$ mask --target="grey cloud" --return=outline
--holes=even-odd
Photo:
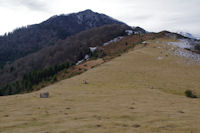
[[[47,10],[48,9],[45,3],[38,0],[27,0],[29,1],[25,0],[21,0],[21,2],[20,3],[25,6],[31,10]]]
[[[132,8],[130,7],[132,10],[133,14],[131,16],[130,14],[124,19],[134,25],[135,22],[138,26],[138,24],[145,27],[143,28],[146,28],[151,29],[156,31],[161,30],[167,30],[169,29],[175,31],[180,29],[194,33],[199,33],[200,31],[199,24],[200,26],[200,7],[199,9],[200,1],[198,0],[166,0],[168,1],[160,0],[154,0],[150,2],[149,0],[133,0]],[[131,4],[131,0],[127,0],[130,2]],[[130,17],[133,16],[135,17]]]
[[[30,10],[41,11],[47,11],[48,9],[48,7],[46,3],[42,0],[0,0],[1,5],[0,6],[11,8],[21,7],[25,7]]]
[[[145,21],[152,18],[154,16],[152,15],[141,15],[139,16],[135,16],[131,18],[134,20]]]
[[[176,30],[181,29],[197,33],[200,33],[200,27],[199,29],[200,21],[200,10],[199,6],[200,4],[200,0],[108,0],[83,0],[85,1],[77,0],[71,0],[73,1],[67,0],[0,0],[0,9],[2,8],[1,12],[5,10],[10,11],[8,10],[19,12],[25,12],[28,14],[37,11],[47,14],[50,16],[57,14],[68,13],[88,8],[90,8],[95,11],[104,13],[119,20],[123,21],[130,25],[134,26],[137,25],[152,31],[166,30],[170,29],[171,30]],[[23,22],[24,22],[22,16],[22,20],[17,20]],[[4,26],[8,24],[6,24],[6,22]],[[29,9],[29,11],[26,10]]]

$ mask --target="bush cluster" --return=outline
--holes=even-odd
[[[186,90],[185,93],[186,96],[190,98],[196,98],[198,97],[194,94],[193,93],[191,90]]]

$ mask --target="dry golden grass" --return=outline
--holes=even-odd
[[[196,65],[188,65],[181,61],[182,58],[173,56],[166,53],[169,46],[164,48],[157,48],[165,46],[161,44],[154,44],[155,41],[151,41],[151,44],[144,48],[136,47],[135,50],[129,52],[102,65],[70,79],[67,79],[45,88],[42,90],[28,94],[0,97],[0,132],[3,133],[87,133],[167,133],[200,133],[200,99],[191,99],[184,96],[184,91],[189,88],[199,94],[200,87],[200,66]],[[46,91],[50,91],[50,98],[46,99],[39,99],[39,93]],[[157,59],[158,56],[164,56],[162,60]],[[83,80],[87,80],[88,84],[82,84]],[[160,39],[163,41],[170,41],[165,39]]]

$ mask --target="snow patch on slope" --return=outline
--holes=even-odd
[[[185,49],[188,49],[193,50],[195,46],[195,43],[194,43],[187,39],[182,39],[177,42],[170,42],[166,44],[174,46],[177,48],[171,48],[170,50],[171,54],[176,56],[183,57],[186,59],[188,59],[188,61],[185,60],[186,63],[189,64],[193,63],[200,64],[200,54],[198,54],[188,50]]]
[[[195,64],[200,65],[200,54],[190,51],[193,50],[196,44],[196,43],[197,42],[186,39],[181,39],[176,42],[167,42],[157,41],[154,43],[159,44],[174,46],[169,49],[168,50],[169,54],[180,57],[184,57],[184,60],[183,61],[187,64]],[[155,48],[162,49],[162,48],[166,49],[166,47],[162,47],[159,46]],[[156,59],[160,60],[162,59],[161,57],[161,56]],[[190,49],[191,50],[189,50],[186,49]]]
[[[85,60],[81,60],[77,62],[76,65],[82,64],[81,63]]]
[[[121,40],[123,37],[124,36],[120,36],[118,37],[117,37],[103,44],[103,46],[106,46],[110,44],[111,43],[117,42]]]
[[[186,39],[181,39],[177,42],[169,42],[168,45],[171,45],[176,46],[180,48],[194,49],[194,45],[190,44],[192,43]]]
[[[200,55],[196,53],[182,49],[178,48],[180,49],[176,49],[174,53],[174,55],[184,57],[190,60],[200,63]]]
[[[190,39],[195,39],[199,40],[200,38],[200,34],[192,34],[187,32],[183,32],[182,31],[178,32],[175,32],[185,37],[192,38]]]
[[[125,30],[125,33],[128,35],[132,35],[134,33],[133,30]]]
[[[93,53],[97,48],[98,47],[89,47],[90,51]]]
[[[179,34],[185,37],[192,38],[190,39],[195,39],[197,38],[192,35],[192,34],[185,32],[176,32]]]
[[[84,59],[80,60],[75,64],[78,65],[85,61],[89,60],[90,56],[86,54],[84,58]]]

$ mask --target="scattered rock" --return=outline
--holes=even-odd
[[[89,83],[85,80],[83,80],[83,84],[87,84]]]
[[[101,125],[99,124],[97,124],[96,127],[101,127]]]
[[[161,126],[158,128],[167,129],[173,129],[177,127],[174,125],[167,125],[165,126]]]
[[[177,127],[174,125],[168,125],[165,127],[169,128],[173,128],[172,129]]]
[[[38,120],[36,118],[32,118],[33,122],[34,121]]]
[[[128,127],[128,125],[126,124],[121,125],[124,127]]]
[[[152,87],[151,85],[150,89],[154,89],[153,85]]]
[[[138,124],[134,124],[133,126],[132,124],[132,127],[137,128],[142,127]]]
[[[156,59],[161,60],[164,58],[161,56],[160,56]]]
[[[129,109],[136,109],[134,107],[130,107]]]
[[[70,110],[72,108],[68,107],[64,109]]]
[[[143,41],[142,44],[147,44],[147,42],[145,41]]]
[[[49,98],[49,92],[43,92],[45,93],[40,93],[40,98]]]
[[[185,113],[182,111],[178,111],[178,113]]]
[[[110,119],[110,117],[105,117],[105,119]]]
[[[99,120],[101,119],[101,116],[97,115],[94,115],[93,117]]]
[[[4,117],[9,117],[9,115],[4,115]]]

